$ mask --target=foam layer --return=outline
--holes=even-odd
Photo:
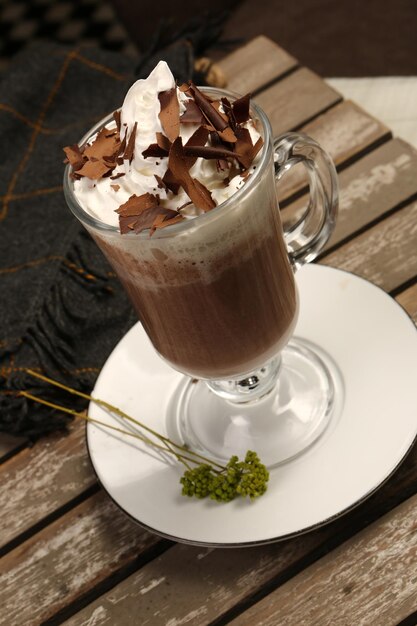
[[[251,256],[254,247],[258,247],[272,234],[277,237],[281,237],[281,233],[277,231],[279,219],[278,209],[273,191],[272,165],[256,176],[237,201],[214,210],[187,224],[185,229],[180,227],[176,233],[172,227],[150,238],[146,232],[139,237],[133,234],[122,236],[117,233],[91,231],[100,246],[113,249],[107,255],[111,254],[113,264],[118,274],[126,274],[126,279],[138,281],[146,288],[156,290],[165,285],[176,285],[185,284],[197,279],[208,283],[212,282],[225,267],[236,264]],[[169,230],[176,235],[170,237]]]

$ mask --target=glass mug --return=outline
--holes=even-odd
[[[221,205],[195,218],[158,230],[150,238],[149,231],[121,235],[117,228],[99,221],[83,210],[75,198],[69,165],[64,175],[64,192],[69,207],[98,244],[121,280],[156,351],[175,369],[186,375],[168,409],[167,428],[170,435],[213,458],[226,460],[233,454],[244,455],[247,449],[254,449],[268,466],[272,466],[298,455],[310,446],[323,432],[331,417],[334,399],[334,386],[331,373],[313,346],[292,338],[298,315],[298,297],[294,273],[301,265],[314,259],[332,234],[336,218],[338,199],[337,175],[331,159],[315,141],[304,135],[289,132],[274,140],[268,118],[257,104],[251,104],[251,113],[264,140],[264,146],[254,171],[243,186]],[[287,231],[283,232],[276,194],[276,181],[298,162],[304,164],[309,175],[310,189],[309,203],[303,216]],[[111,114],[89,131],[79,144],[87,143],[104,125],[112,122]],[[236,95],[213,88],[202,88],[210,97],[236,99]]]

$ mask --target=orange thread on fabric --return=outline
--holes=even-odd
[[[0,269],[0,275],[14,273],[23,269],[34,267],[41,264],[53,261],[53,262],[58,261],[63,263],[67,267],[71,270],[76,272],[84,277],[89,280],[96,280],[96,278],[93,274],[89,273],[81,267],[69,261],[65,257],[54,255],[49,256],[36,259],[32,260],[13,267],[6,268]]]
[[[22,339],[15,339],[12,338],[8,339],[0,340],[0,347],[2,347],[6,346],[11,343],[16,343],[16,345],[21,345],[22,343]]]
[[[117,80],[122,81],[126,80],[129,76],[118,73],[102,64],[98,63],[87,58],[75,51],[74,55],[74,59],[75,58],[82,63]]]
[[[32,128],[37,130],[39,132],[47,134],[53,134],[54,131],[45,128],[34,122],[9,105],[0,102],[0,110],[4,111],[9,113],[18,119],[26,125]]]
[[[23,123],[28,126],[35,129],[40,133],[50,135],[61,134],[69,129],[98,121],[104,117],[108,111],[105,111],[100,115],[89,116],[85,118],[78,119],[76,122],[56,128],[51,128],[37,124],[22,114],[14,108],[4,103],[0,103],[0,111],[4,111],[9,113],[18,119]]]
[[[60,192],[63,190],[63,185],[46,188],[34,190],[27,192],[16,194],[12,194],[8,199],[9,202],[18,200],[31,198],[44,195],[49,194]],[[4,200],[6,198],[6,194],[5,196],[0,196],[0,200]]]
[[[76,56],[76,51],[72,49],[66,56],[56,81],[49,94],[43,106],[35,123],[35,126],[30,139],[29,144],[25,153],[10,181],[8,187],[5,197],[3,198],[2,209],[0,212],[0,221],[4,220],[7,215],[10,198],[13,194],[17,182],[20,175],[23,171],[34,148],[39,133],[39,129],[42,125],[48,110],[52,103],[62,83],[71,62]]]
[[[5,378],[13,372],[21,371],[25,371],[28,369],[30,369],[34,371],[42,372],[42,368],[34,366],[30,367],[9,367],[5,366],[5,367],[0,368],[0,377],[1,375],[4,379]]]

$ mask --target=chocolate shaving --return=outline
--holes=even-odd
[[[84,161],[83,155],[78,145],[76,144],[69,146],[63,148],[67,158],[63,161],[67,163],[69,162],[73,169],[75,171],[79,170],[83,165]]]
[[[135,145],[135,141],[137,129],[137,122],[135,122],[134,126],[131,133],[125,150],[123,155],[123,159],[128,160],[130,164],[133,158]],[[126,139],[126,134],[125,137]]]
[[[175,195],[177,195],[181,185],[176,179],[169,167],[168,167],[162,179],[163,182],[168,189]]]
[[[222,131],[218,131],[219,136],[226,142],[231,143],[235,143],[236,141],[236,137],[232,129],[229,126]]]
[[[234,147],[235,149],[237,158],[243,167],[247,170],[251,165],[256,155],[263,145],[263,141],[261,137],[259,137],[254,147],[252,142],[249,130],[243,127],[240,127],[236,129],[237,141]]]
[[[239,155],[236,151],[228,150],[227,148],[211,146],[189,146],[187,143],[184,147],[184,152],[186,156],[193,156],[197,158],[200,157],[207,159],[220,159],[235,158],[239,159]]]
[[[120,189],[120,185],[116,184],[111,184],[110,187],[116,192]]]
[[[113,112],[113,118],[116,124],[117,131],[120,133],[121,125],[121,110],[117,110]]]
[[[229,121],[229,123],[233,131],[236,131],[237,126],[238,126],[233,110],[232,106],[228,98],[224,97],[221,100],[224,109]]]
[[[110,176],[110,179],[115,180],[126,175],[125,174],[124,172],[120,172],[120,173],[115,174],[117,175]]]
[[[178,137],[172,144],[169,155],[169,168],[177,183],[181,185],[196,207],[206,212],[212,209],[216,206],[208,189],[199,181],[191,177],[188,170],[181,137]]]
[[[168,156],[171,142],[168,138],[161,133],[157,131],[156,136],[157,143],[150,144],[142,153],[144,158],[150,157],[161,158]]]
[[[222,118],[226,123],[227,124],[229,124],[229,120],[228,115],[220,110],[223,105],[222,101],[218,100],[214,101],[212,101],[212,105],[216,110]]]
[[[125,217],[119,216],[119,226],[120,232],[121,234],[125,234],[131,232],[135,223],[137,220],[137,216],[129,216]]]
[[[172,143],[168,137],[159,132],[156,132],[156,136],[157,144],[160,148],[168,153]]]
[[[138,234],[144,230],[152,228],[154,222],[163,209],[156,205],[142,212],[138,217],[134,223],[130,228],[137,234]]]
[[[121,233],[123,234],[132,231],[136,234],[138,234],[144,230],[150,229],[150,237],[154,233],[156,229],[163,228],[183,219],[176,211],[156,205],[145,210],[139,215],[135,217],[123,217],[119,218]]]
[[[138,215],[142,212],[152,207],[152,206],[159,205],[159,201],[158,197],[150,193],[146,193],[139,196],[133,194],[124,204],[120,205],[116,212],[123,217],[130,216]]]
[[[179,127],[180,123],[179,116],[179,104],[175,86],[174,88],[160,92],[158,96],[161,106],[159,117],[161,124],[166,136],[173,142],[179,135]]]
[[[193,84],[191,84],[191,92],[197,104],[205,117],[219,134],[222,139],[227,142],[232,143],[236,142],[236,137],[233,131],[228,124],[212,104],[198,88]]]
[[[237,141],[234,146],[235,150],[240,154],[237,157],[242,166],[246,169],[250,167],[252,160],[253,145],[249,131],[246,128],[240,127],[236,129]]]
[[[110,136],[108,134],[109,129],[103,127],[99,132],[92,144],[86,146],[83,152],[83,156],[88,158],[90,160],[96,159],[100,160],[104,158],[109,158],[120,149],[120,141],[117,133]]]
[[[64,149],[69,160],[71,158],[73,170],[72,177],[79,180],[82,176],[95,180],[110,176],[116,166],[122,149],[123,141],[121,144],[119,134],[116,130],[103,127],[98,133],[96,137],[92,143],[85,146],[83,150],[70,146]]]
[[[132,231],[137,234],[144,230],[151,228],[155,220],[159,214],[166,215],[177,212],[159,206],[159,196],[148,193],[139,196],[133,195],[115,211],[119,214],[119,225],[121,234],[125,234]]]
[[[185,203],[178,207],[177,206],[177,211],[180,211],[186,207],[192,205],[192,203],[193,202],[189,201]]]
[[[159,213],[161,209],[159,206],[155,205],[137,215],[129,216],[119,216],[119,226],[121,234],[126,234],[132,231],[137,234],[144,230],[151,228],[153,222]]]
[[[264,143],[262,137],[259,137],[257,141],[253,147],[252,158],[252,162],[260,150],[263,146]]]
[[[213,132],[210,136],[211,140],[211,145],[218,148],[224,147],[222,148],[228,149],[227,145],[221,140],[217,132]],[[229,164],[227,160],[222,158],[219,158],[216,163],[217,171],[224,171],[229,168]]]
[[[205,146],[209,136],[209,132],[204,126],[200,126],[190,137],[185,145],[185,149],[196,147],[201,147]],[[199,155],[187,154],[186,165],[188,169],[191,169],[197,159]]]
[[[184,220],[183,216],[179,215],[176,211],[166,209],[164,210],[170,213],[164,214],[160,213],[155,219],[152,225],[150,232],[151,237],[155,231],[155,230],[164,228]]]
[[[239,124],[245,123],[250,117],[250,99],[251,95],[249,93],[234,101],[232,105],[233,114],[236,120]]]
[[[168,189],[168,188],[166,184],[162,178],[158,175],[155,174],[154,176],[158,184],[158,188],[164,189],[166,192]]]
[[[95,180],[102,178],[109,170],[108,166],[104,162],[100,160],[92,161],[94,160],[89,160],[84,163],[83,167],[76,172],[76,176],[83,176]]]
[[[203,124],[205,119],[195,101],[191,99],[188,99],[185,104],[186,109],[184,113],[180,117],[180,122],[183,123]]]
[[[157,143],[153,143],[148,146],[142,153],[142,155],[145,159],[149,157],[162,158],[168,156],[168,151],[167,151],[160,147]]]

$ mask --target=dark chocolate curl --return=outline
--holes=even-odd
[[[208,121],[217,131],[223,140],[230,143],[234,143],[236,140],[233,130],[229,127],[228,122],[224,120],[222,116],[200,90],[193,84],[191,86],[191,92],[197,104]]]
[[[238,159],[239,157],[238,153],[227,149],[222,147],[208,146],[190,146],[189,147],[187,143],[184,147],[184,152],[187,157],[191,156],[200,157],[207,159],[222,159],[233,158]]]
[[[233,102],[232,107],[233,113],[236,120],[239,124],[245,123],[250,117],[250,100],[251,94],[247,94]]]
[[[169,168],[173,176],[176,180],[184,189],[196,207],[206,212],[214,208],[216,205],[208,189],[201,183],[197,179],[193,179],[189,173],[187,166],[181,137],[178,137],[172,145],[170,150],[169,159]]]
[[[115,110],[113,113],[113,118],[116,124],[117,131],[120,133],[121,125],[121,110]]]
[[[180,119],[179,118],[179,104],[175,86],[174,88],[159,93],[158,96],[161,106],[159,117],[161,124],[166,136],[170,139],[171,142],[177,138],[179,134]]]
[[[195,101],[191,99],[188,99],[185,104],[186,109],[184,113],[180,117],[180,123],[191,123],[200,125],[204,123],[204,118],[199,107],[197,105]]]
[[[145,159],[149,157],[159,158],[163,158],[167,156],[168,156],[168,151],[160,147],[157,143],[153,143],[148,146],[142,153],[142,155]]]
[[[132,160],[134,155],[135,141],[137,129],[137,122],[135,122],[134,126],[130,135],[126,148],[124,152],[123,158],[131,163]]]
[[[120,215],[124,217],[135,215],[139,215],[143,211],[148,209],[151,207],[159,204],[158,198],[152,194],[146,193],[139,196],[133,194],[124,204],[120,205],[116,212]]]
[[[77,143],[73,145],[63,148],[66,155],[68,161],[72,167],[74,171],[78,170],[82,167],[84,163],[84,159],[81,151]]]

